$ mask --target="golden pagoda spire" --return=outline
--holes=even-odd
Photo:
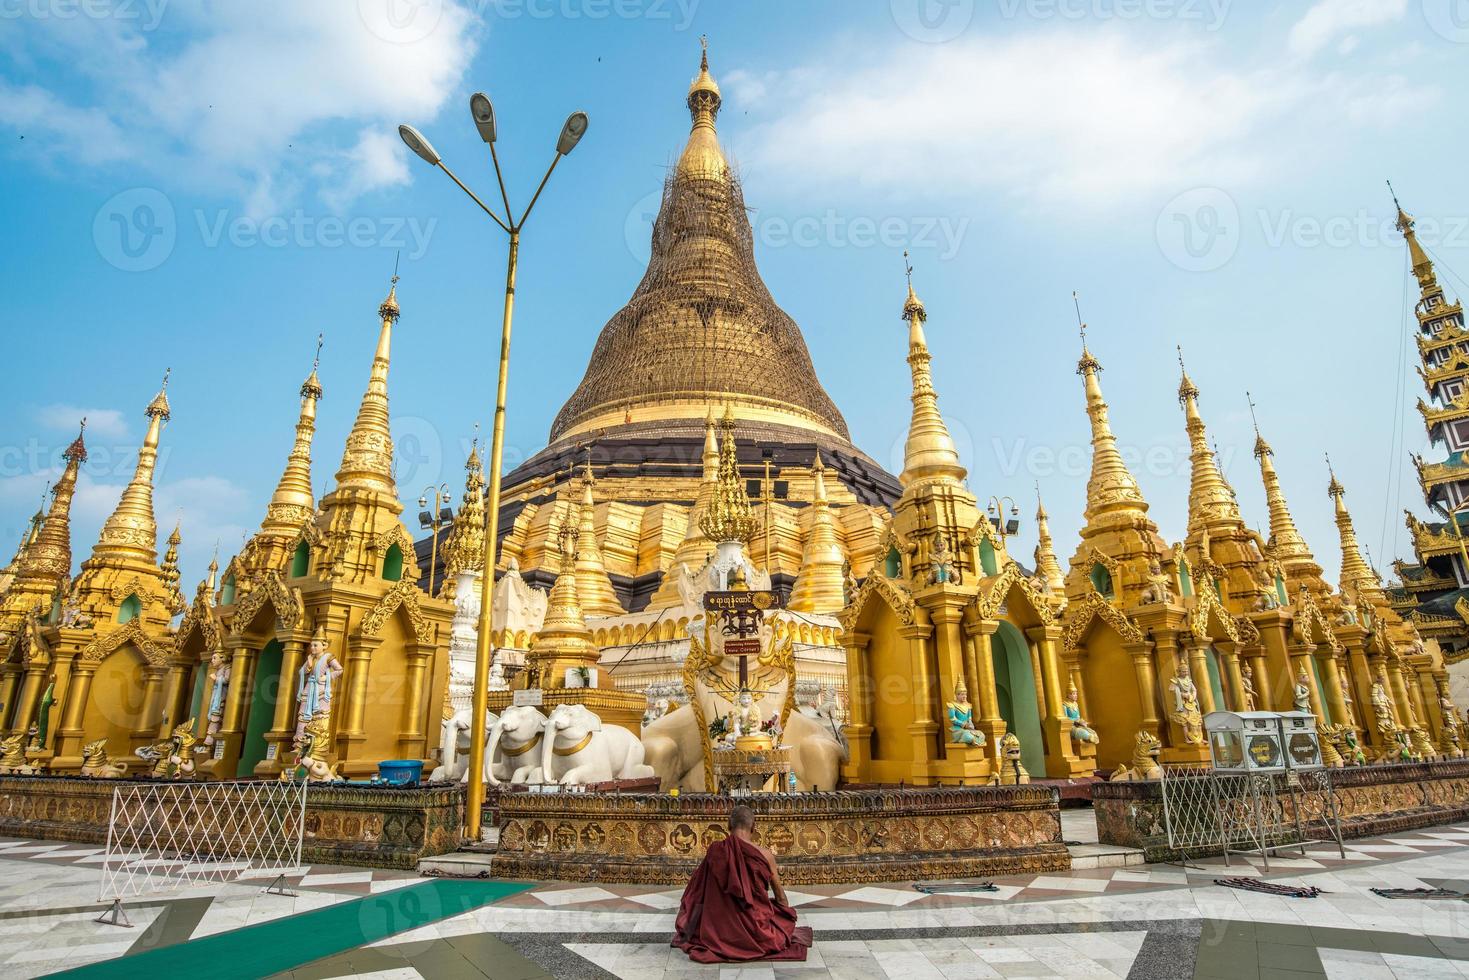
[[[458,576],[466,572],[483,572],[486,517],[484,502],[486,483],[476,435],[465,463],[466,476],[465,489],[461,505],[443,547],[444,563],[444,579],[440,595],[452,598],[456,593]]]
[[[719,145],[715,123],[722,101],[719,87],[709,72],[707,38],[701,37],[702,54],[699,73],[690,85],[687,102],[691,117],[691,130],[688,142],[677,165],[679,175],[724,180],[730,167]]]
[[[180,588],[181,574],[179,567],[179,546],[181,542],[181,518],[167,540],[167,548],[161,566],[165,586],[171,599],[171,608],[177,611],[184,607],[184,598]]]
[[[909,323],[909,351],[907,359],[912,375],[912,415],[904,452],[904,467],[898,481],[905,488],[917,480],[961,483],[967,472],[960,462],[957,450],[939,411],[930,368],[931,359],[922,324],[926,321],[926,310],[914,291],[912,284],[912,267],[907,262],[908,254],[905,250],[904,255],[908,287],[902,318]]]
[[[1149,510],[1137,483],[1123,459],[1110,426],[1107,404],[1103,396],[1098,377],[1102,367],[1089,350],[1086,340],[1086,324],[1081,321],[1077,303],[1082,343],[1082,353],[1076,372],[1083,377],[1089,419],[1091,426],[1093,454],[1092,467],[1087,487],[1087,502],[1085,517],[1089,522],[1102,515],[1131,514],[1141,518]]]
[[[1345,490],[1335,475],[1328,454],[1326,459],[1330,476],[1328,491],[1334,502],[1335,518],[1339,531],[1342,560],[1340,590],[1345,596],[1365,598],[1374,605],[1380,605],[1384,598],[1380,581],[1362,555],[1356,536],[1352,520],[1344,501]]]
[[[1420,286],[1421,293],[1424,298],[1434,295],[1441,295],[1442,291],[1437,282],[1432,263],[1428,257],[1417,237],[1414,219],[1401,207],[1390,181],[1387,182],[1397,213],[1396,228],[1403,235],[1408,246],[1412,271]]]
[[[1205,424],[1198,410],[1199,389],[1188,376],[1180,345],[1177,352],[1182,376],[1178,396],[1186,418],[1186,428],[1191,448],[1192,475],[1189,502],[1188,528],[1190,536],[1196,535],[1204,527],[1221,523],[1242,524],[1242,520],[1234,494],[1218,469],[1216,455],[1208,443]]]
[[[43,510],[38,510],[29,520],[12,559],[0,573],[0,597],[6,592],[14,581],[18,570],[23,562],[29,549],[39,535],[45,516]],[[50,493],[48,485],[46,493]]]
[[[29,604],[49,607],[58,592],[64,588],[70,577],[72,558],[69,522],[70,510],[76,487],[80,465],[87,459],[84,437],[86,422],[83,418],[77,437],[62,454],[67,463],[62,474],[50,490],[52,501],[47,512],[17,569],[10,591],[15,594],[28,593],[35,598]]]
[[[589,447],[582,485],[579,512],[579,550],[576,557],[575,570],[578,592],[584,613],[596,617],[619,616],[626,612],[618,600],[597,542],[595,531],[595,507],[593,493],[594,482]]]
[[[166,370],[160,390],[145,410],[149,425],[139,452],[134,476],[124,491],[116,508],[104,524],[90,561],[95,562],[100,559],[130,559],[149,564],[155,563],[157,557],[156,542],[157,530],[153,506],[153,479],[162,426],[172,417],[166,392],[171,370]]]
[[[319,334],[312,370],[300,389],[301,403],[294,442],[285,467],[269,503],[261,527],[262,534],[294,539],[314,512],[315,504],[311,480],[311,448],[314,435],[318,402],[323,394],[318,373],[323,336]]]
[[[337,491],[358,490],[384,495],[401,512],[392,471],[393,447],[390,430],[387,383],[389,370],[392,329],[400,314],[396,296],[397,277],[395,273],[388,296],[379,307],[380,331],[367,388],[362,398],[354,424],[347,438],[341,466],[336,475]]]
[[[649,608],[662,608],[679,603],[681,599],[676,571],[681,565],[695,571],[704,564],[706,557],[712,550],[713,542],[702,532],[701,525],[716,496],[718,484],[720,453],[714,409],[711,404],[706,413],[701,477],[694,501],[688,512],[686,529],[657,591],[649,604]]]
[[[1261,435],[1254,413],[1255,406],[1247,391],[1256,437],[1254,453],[1258,460],[1265,491],[1270,521],[1270,546],[1288,579],[1293,582],[1304,580],[1323,584],[1322,571],[1294,522],[1273,463],[1273,450]]]
[[[813,494],[810,525],[807,532],[801,565],[789,601],[789,608],[797,612],[827,614],[839,612],[845,606],[843,572],[844,556],[838,542],[826,489],[824,464],[818,451],[813,464]]]
[[[699,526],[707,538],[717,543],[735,541],[748,542],[756,531],[758,522],[752,513],[747,493],[739,474],[732,411],[727,408],[721,426],[717,480],[712,502],[699,521]]]
[[[532,641],[527,659],[530,686],[564,687],[564,668],[569,667],[595,667],[599,653],[586,623],[585,616],[578,597],[576,567],[576,558],[579,529],[568,521],[559,532],[561,559],[560,569],[547,600],[547,608],[541,628]]]
[[[1036,489],[1037,501],[1036,522],[1038,541],[1034,556],[1036,572],[1041,576],[1049,590],[1059,595],[1064,591],[1065,577],[1054,551],[1054,547],[1048,524],[1048,516],[1040,496],[1038,483]]]

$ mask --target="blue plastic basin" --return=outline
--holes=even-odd
[[[379,763],[379,775],[383,781],[395,785],[416,785],[421,781],[423,764],[421,760],[387,760]]]

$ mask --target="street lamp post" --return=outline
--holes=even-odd
[[[434,574],[437,563],[437,544],[440,530],[452,522],[452,511],[446,506],[451,498],[449,487],[446,483],[438,486],[428,485],[424,490],[418,501],[420,512],[419,519],[421,528],[431,530],[431,557],[428,580],[428,592],[430,596],[434,595]],[[432,499],[432,509],[428,508]]]
[[[481,820],[485,791],[483,779],[485,740],[484,721],[487,711],[488,678],[492,659],[492,596],[497,545],[507,380],[520,232],[558,162],[572,151],[586,131],[589,117],[579,110],[568,116],[559,135],[553,159],[520,219],[514,219],[495,147],[497,130],[493,106],[486,94],[475,93],[470,100],[471,115],[483,141],[488,144],[506,215],[503,219],[446,167],[436,149],[415,129],[407,124],[399,126],[400,137],[418,157],[441,170],[461,189],[509,236],[509,243],[495,407],[492,432],[488,498],[473,693],[469,773],[464,836],[475,843],[480,839]]]
[[[988,508],[989,520],[996,529],[1003,543],[1009,535],[1017,533],[1019,529],[1018,508],[1013,499],[1008,496],[997,497],[993,496],[989,499]],[[1009,518],[1005,517],[1005,504],[1009,505]]]

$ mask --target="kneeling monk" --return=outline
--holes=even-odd
[[[708,963],[766,960],[804,961],[813,938],[810,927],[796,927],[796,912],[789,906],[780,881],[773,852],[750,841],[756,817],[749,807],[737,804],[730,815],[729,836],[711,845],[685,890],[676,922],[676,936],[671,944],[685,951],[694,962]]]

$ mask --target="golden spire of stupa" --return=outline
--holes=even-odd
[[[579,530],[568,521],[560,529],[561,566],[547,601],[547,608],[541,628],[532,641],[527,659],[531,686],[558,687],[564,687],[564,668],[582,666],[595,667],[599,653],[592,640],[578,596],[576,569],[576,558]]]
[[[260,529],[263,535],[294,539],[314,513],[315,505],[311,480],[311,449],[315,428],[317,404],[324,393],[317,374],[323,338],[319,333],[312,370],[300,389],[301,405],[292,449],[268,506]]]
[[[144,411],[150,422],[139,452],[134,476],[124,491],[115,510],[103,525],[90,562],[96,562],[100,559],[129,559],[152,565],[157,559],[156,542],[157,530],[153,506],[153,479],[162,426],[172,417],[166,392],[171,371],[166,370],[160,390]]]
[[[161,566],[165,586],[171,599],[171,609],[180,610],[184,605],[184,598],[180,587],[181,575],[179,567],[179,546],[181,542],[181,518],[167,539],[167,548]]]
[[[719,87],[709,72],[707,38],[701,38],[702,53],[699,73],[690,85],[687,100],[692,125],[688,142],[678,162],[677,170],[680,175],[724,180],[730,168],[718,142],[715,123],[722,101]]]
[[[1344,501],[1345,490],[1335,475],[1328,455],[1326,459],[1330,476],[1328,491],[1334,502],[1336,523],[1339,530],[1342,561],[1339,589],[1346,596],[1365,599],[1373,605],[1379,605],[1384,598],[1380,581],[1362,555],[1356,536],[1352,520]]]
[[[909,351],[907,359],[912,375],[912,414],[904,452],[904,468],[898,480],[905,488],[916,480],[962,482],[967,472],[960,462],[957,450],[939,411],[930,366],[931,359],[922,324],[926,321],[926,310],[914,291],[912,284],[912,267],[907,262],[908,254],[905,250],[904,255],[908,287],[902,318],[909,323]]]
[[[839,612],[845,606],[843,574],[844,556],[839,545],[827,495],[825,480],[825,467],[818,451],[811,470],[814,484],[810,524],[807,531],[801,564],[789,601],[789,607],[796,612],[826,614]]]
[[[1321,569],[1299,531],[1290,512],[1273,463],[1273,450],[1263,438],[1256,422],[1255,427],[1256,438],[1254,453],[1258,459],[1265,491],[1270,521],[1270,544],[1274,555],[1290,582],[1304,581],[1324,589]],[[1253,423],[1255,405],[1247,392]]]
[[[1185,413],[1187,434],[1190,442],[1192,471],[1188,518],[1188,530],[1191,537],[1197,535],[1203,528],[1225,522],[1242,526],[1242,520],[1234,494],[1218,469],[1217,459],[1207,440],[1206,427],[1198,409],[1199,390],[1187,374],[1180,345],[1178,350],[1181,378],[1178,396]]]
[[[389,294],[379,308],[381,326],[368,384],[361,401],[354,424],[347,438],[341,465],[336,475],[336,491],[359,490],[381,495],[395,507],[394,514],[401,512],[392,471],[393,445],[390,430],[387,383],[389,370],[392,330],[400,312],[396,297],[398,275],[394,274]]]
[[[486,520],[484,497],[486,483],[476,435],[465,463],[466,481],[460,509],[455,516],[452,528],[443,546],[444,566],[443,585],[440,594],[452,598],[457,592],[457,577],[466,572],[483,572]]]
[[[582,485],[579,512],[579,525],[578,550],[575,566],[578,593],[584,613],[596,617],[624,615],[625,611],[618,600],[597,542],[595,531],[595,507],[593,495],[593,477],[589,448]]]
[[[693,503],[688,512],[686,529],[659,587],[648,607],[658,609],[679,603],[681,598],[676,571],[682,565],[694,570],[702,567],[708,554],[712,551],[713,542],[703,534],[701,524],[717,493],[720,458],[720,451],[713,405],[707,409],[702,457],[701,479]]]
[[[1148,507],[1133,476],[1123,460],[1110,425],[1107,404],[1103,397],[1098,376],[1103,367],[1090,352],[1086,342],[1086,324],[1081,321],[1082,355],[1078,363],[1077,373],[1083,376],[1088,415],[1090,420],[1093,455],[1091,472],[1087,486],[1086,519],[1090,521],[1105,514],[1132,514],[1140,518],[1146,514]]]
[[[43,510],[38,510],[30,518],[18,544],[16,551],[11,560],[0,573],[0,598],[9,589],[29,549],[39,535],[45,516]],[[50,493],[48,485],[46,493]]]
[[[1058,595],[1063,592],[1065,577],[1054,551],[1054,547],[1048,524],[1048,516],[1040,496],[1038,483],[1036,489],[1037,501],[1036,522],[1038,541],[1034,556],[1036,571],[1045,582],[1048,589]]]
[[[1412,271],[1420,286],[1421,294],[1425,298],[1432,294],[1441,294],[1442,290],[1437,283],[1433,266],[1417,237],[1414,219],[1402,208],[1389,180],[1388,185],[1397,212],[1396,225],[1398,231],[1402,233],[1408,246]]]
[[[756,531],[759,522],[753,515],[744,484],[739,475],[732,411],[727,408],[721,426],[717,480],[712,501],[699,521],[699,527],[708,539],[717,543],[735,541],[748,542]]]

